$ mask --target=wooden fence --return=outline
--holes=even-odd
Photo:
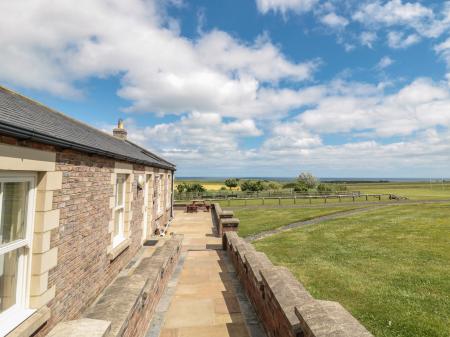
[[[336,203],[343,202],[372,201],[376,200],[380,201],[383,199],[391,199],[391,194],[358,194],[350,195],[348,194],[328,195],[299,195],[280,197],[263,197],[255,198],[257,197],[236,198],[204,199],[213,202],[218,202],[223,206],[247,206],[270,205],[280,205],[289,203],[294,204],[312,204],[333,202]],[[178,201],[179,205],[182,201]],[[183,201],[188,202],[188,199]]]

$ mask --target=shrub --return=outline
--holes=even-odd
[[[176,187],[176,188],[178,192],[178,193],[182,193],[184,192],[186,187],[185,184],[186,183],[180,183],[182,184],[178,184]]]
[[[308,188],[304,182],[298,181],[300,182],[295,183],[294,186],[294,191],[297,192],[308,192]]]
[[[256,181],[248,180],[244,180],[246,181],[241,182],[240,187],[242,191],[247,191],[256,192],[264,190],[264,186],[262,182],[260,180]]]
[[[332,185],[321,183],[317,186],[317,191],[320,193],[328,193],[333,191]]]

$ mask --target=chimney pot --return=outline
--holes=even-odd
[[[127,139],[127,132],[125,128],[124,129],[124,124],[122,119],[119,119],[118,121],[117,128],[113,129],[113,136],[120,139],[125,140]]]

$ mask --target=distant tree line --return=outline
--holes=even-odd
[[[204,186],[198,183],[194,183],[190,184],[191,183],[182,182],[176,186],[177,191],[180,193],[187,192],[187,193],[198,192],[205,192],[206,190]]]
[[[285,189],[292,189],[296,192],[308,192],[333,193],[347,190],[346,184],[328,183],[323,183],[309,172],[302,172],[293,183],[282,184],[276,181],[253,179],[247,179],[229,178],[224,181],[224,186],[222,186],[221,190],[226,190],[227,188],[231,191],[239,186],[241,191],[253,192],[270,191]],[[178,184],[176,188],[179,193],[205,192],[206,190],[204,186],[199,183],[189,183],[183,182]]]

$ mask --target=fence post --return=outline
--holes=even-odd
[[[262,201],[262,205],[265,205],[265,198],[263,196]]]
[[[296,204],[296,196],[294,194],[294,204]]]
[[[380,202],[381,200],[381,195],[378,195],[378,198]]]
[[[352,196],[353,200],[354,203],[355,201],[355,196]]]
[[[325,195],[324,199],[324,203],[327,203],[327,197]]]
[[[280,206],[281,204],[281,198],[280,197],[278,198],[279,204]]]
[[[341,196],[337,197],[339,198],[339,202],[341,202]]]
[[[309,198],[309,202],[311,205],[312,201],[311,197],[309,197]]]
[[[365,195],[366,198],[366,201],[368,201],[368,195],[366,193],[366,197]]]
[[[230,199],[228,197],[228,206],[230,206]]]

